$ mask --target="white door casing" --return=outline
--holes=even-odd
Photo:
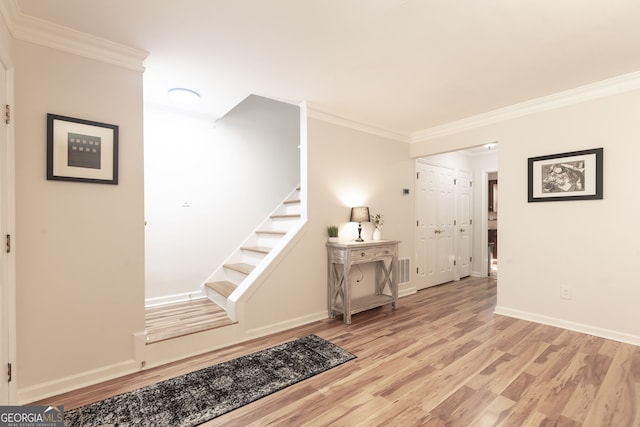
[[[0,248],[0,367],[0,405],[8,405],[10,401],[10,393],[8,367],[11,359],[10,330],[12,323],[11,316],[12,310],[10,306],[11,294],[10,289],[11,273],[12,269],[10,265],[12,254],[8,252],[9,248],[10,223],[9,214],[11,206],[10,187],[13,181],[10,175],[10,170],[8,136],[8,125],[4,116],[0,122],[0,233],[2,244]],[[0,62],[0,105],[4,114],[7,103],[7,71]]]

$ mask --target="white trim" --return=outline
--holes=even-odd
[[[2,14],[13,37],[17,39],[48,47],[140,72],[144,71],[143,61],[148,57],[148,52],[130,47],[72,29],[37,18],[22,14],[17,0],[10,0],[5,2],[0,2],[0,14]]]
[[[189,292],[169,295],[145,299],[145,307],[150,307],[174,303],[200,299],[207,297],[200,289]]]
[[[481,235],[480,248],[481,264],[480,273],[485,273],[487,274],[481,277],[490,277],[491,273],[491,270],[489,266],[489,257],[488,244],[489,240],[488,235],[488,193],[489,189],[488,186],[489,174],[499,172],[493,169],[482,169],[481,173],[482,177],[481,189],[482,195],[482,204],[481,211],[480,228],[482,231]]]
[[[374,125],[346,118],[338,115],[324,108],[312,103],[307,103],[307,114],[309,118],[312,118],[347,128],[398,141],[399,142],[409,143],[411,140],[409,135],[405,133],[381,128]]]
[[[518,310],[500,306],[496,306],[494,313],[497,314],[543,324],[600,337],[638,346],[640,345],[640,336],[636,335],[628,334],[612,330],[575,322]]]
[[[139,371],[139,363],[134,360],[130,360],[80,373],[70,376],[38,384],[18,390],[18,404],[23,405],[27,403],[40,400],[84,387],[96,384]]]
[[[291,329],[318,321],[327,319],[327,312],[325,311],[315,313],[268,325],[246,330],[246,335],[244,341],[260,337],[263,337],[275,333]]]
[[[416,132],[410,135],[410,143],[422,142],[439,137],[454,134],[489,125],[498,123],[528,115],[571,105],[591,100],[640,89],[640,71],[638,71],[565,91],[527,101],[463,119],[451,122]]]
[[[7,43],[0,43],[0,66],[5,69],[6,97],[5,102],[12,107],[12,114],[11,123],[6,126],[6,145],[0,158],[4,163],[0,166],[0,170],[3,174],[0,178],[0,196],[2,200],[0,216],[1,221],[0,228],[3,234],[12,235],[12,248],[11,253],[6,254],[4,265],[2,265],[3,275],[0,279],[0,283],[4,295],[1,308],[2,312],[1,322],[6,322],[3,331],[7,353],[7,362],[12,363],[12,381],[7,385],[9,405],[15,403],[17,398],[18,368],[16,346],[17,341],[16,322],[16,253],[15,198],[15,103],[14,85],[15,76],[10,47]],[[4,12],[0,8],[0,13]]]
[[[17,361],[16,300],[16,255],[17,251],[15,211],[16,205],[15,196],[15,115],[7,128],[7,145],[5,153],[7,157],[4,165],[6,169],[4,180],[6,180],[4,191],[3,204],[6,204],[4,215],[6,215],[6,232],[13,237],[12,250],[8,255],[6,279],[7,320],[8,335],[7,342],[9,349],[9,360],[14,362],[13,379],[9,384],[9,404],[17,400],[17,386],[18,382]],[[15,107],[14,86],[14,67],[6,70],[7,88],[7,103]]]
[[[400,298],[415,294],[417,291],[415,285],[411,282],[406,282],[408,283],[400,284],[398,286],[398,298]]]

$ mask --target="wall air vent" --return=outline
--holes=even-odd
[[[411,269],[410,264],[411,258],[398,258],[398,278],[399,284],[407,283],[411,281],[411,275],[410,273]]]

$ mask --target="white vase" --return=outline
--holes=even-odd
[[[381,233],[380,229],[376,228],[375,228],[373,232],[373,240],[381,240]]]

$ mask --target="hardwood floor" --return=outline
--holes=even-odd
[[[145,328],[147,332],[147,344],[151,344],[173,338],[229,325],[233,323],[227,316],[226,312],[215,304],[206,298],[201,298],[196,300],[145,308]]]
[[[396,312],[387,306],[354,315],[352,325],[344,325],[340,319],[329,319],[256,340],[49,399],[36,403],[63,405],[68,409],[312,333],[331,341],[356,355],[356,359],[215,419],[204,425],[211,426],[283,425],[288,426],[551,426],[625,427],[640,426],[640,347],[494,314],[496,285],[493,279],[468,278],[464,280],[424,290],[400,300]]]

